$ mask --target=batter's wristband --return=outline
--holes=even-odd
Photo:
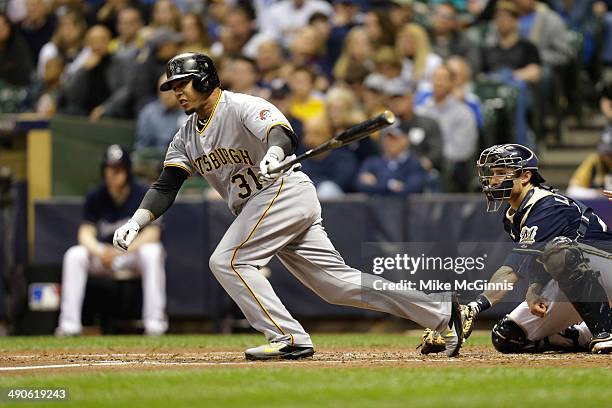
[[[138,209],[134,214],[131,219],[137,223],[141,230],[144,226],[145,226],[152,221],[153,216],[151,211],[144,209]]]

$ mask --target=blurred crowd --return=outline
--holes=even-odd
[[[502,142],[516,142],[535,147],[538,123],[578,100],[575,71],[594,84],[599,83],[612,59],[612,42],[605,37],[612,34],[612,0],[497,0],[371,0],[215,0],[0,0],[0,88],[25,90],[17,110],[49,116],[59,113],[87,116],[93,122],[103,118],[124,118],[137,120],[136,152],[154,148],[164,151],[174,133],[186,118],[171,93],[158,93],[168,59],[181,52],[195,51],[209,54],[216,63],[223,89],[259,96],[270,100],[283,111],[300,137],[302,150],[318,145],[344,129],[389,109],[399,117],[397,125],[359,144],[328,153],[304,164],[304,169],[316,183],[322,199],[357,191],[383,195],[405,195],[422,192],[462,192],[474,189],[474,157],[487,141],[487,112],[479,93],[481,83],[502,85],[513,92],[512,120]]]

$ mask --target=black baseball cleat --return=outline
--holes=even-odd
[[[280,359],[291,360],[296,360],[313,356],[315,348],[306,346],[304,347],[287,345],[287,344],[276,342],[272,342],[268,344],[248,349],[245,352],[245,356],[247,360],[276,360]]]
[[[458,355],[464,339],[463,332],[462,314],[457,294],[453,294],[452,298],[451,315],[448,328],[442,335],[444,337],[445,345],[445,352],[448,357],[454,357]]]

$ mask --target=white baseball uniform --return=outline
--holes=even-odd
[[[347,266],[328,238],[322,224],[321,209],[314,186],[308,176],[299,171],[292,171],[271,182],[263,184],[258,179],[259,171],[258,164],[267,153],[269,132],[275,125],[290,128],[289,122],[277,108],[262,98],[225,91],[221,92],[207,123],[199,122],[196,114],[192,114],[175,136],[168,149],[164,165],[181,167],[191,174],[197,171],[227,201],[230,209],[236,217],[210,258],[210,269],[227,292],[238,305],[252,326],[264,334],[269,342],[281,342],[298,346],[312,346],[311,339],[302,326],[289,313],[278,298],[269,282],[258,270],[266,265],[275,254],[286,268],[300,281],[330,303],[354,306],[389,313],[412,320],[423,326],[445,330],[449,322],[451,311],[451,297],[449,293],[432,296],[417,291],[379,291],[373,289],[373,281],[382,279]]]

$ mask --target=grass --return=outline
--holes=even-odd
[[[532,406],[543,407],[603,407],[612,405],[612,373],[606,368],[525,368],[515,367],[461,368],[446,364],[435,367],[306,367],[298,363],[280,367],[261,364],[244,367],[222,367],[136,371],[60,372],[40,372],[16,376],[0,376],[0,387],[66,387],[69,391],[69,401],[50,403],[0,403],[0,406],[32,407],[171,407],[267,407],[282,406],[301,407],[415,407],[419,406],[498,407]],[[147,348],[156,349],[189,347],[216,348],[242,348],[261,342],[261,336],[253,335],[232,336],[170,336],[155,338],[131,336],[88,337],[63,339],[47,338],[0,338],[0,351],[35,351],[44,349],[69,350],[88,349],[123,350]],[[320,347],[412,347],[417,341],[415,336],[380,334],[360,334],[322,335],[313,338]],[[487,334],[475,333],[470,340],[470,344],[488,344]]]

